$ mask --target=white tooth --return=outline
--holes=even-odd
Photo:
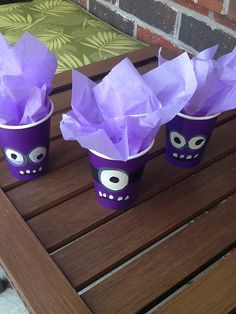
[[[193,157],[196,158],[200,155],[198,154],[197,154]]]
[[[109,195],[109,199],[112,199],[110,200],[114,199],[113,195]]]
[[[177,159],[178,155],[177,153],[173,153],[173,157],[176,157]]]
[[[116,200],[121,201],[123,200],[123,197],[119,196],[121,197],[117,197],[119,198]]]
[[[99,196],[102,197],[103,195],[101,191],[99,191]]]
[[[33,170],[33,173],[36,173],[36,170]]]
[[[125,198],[125,200],[128,200],[129,198],[128,194]]]
[[[103,193],[103,197],[107,198],[106,197],[106,193]]]
[[[182,160],[185,156],[184,155],[180,155],[180,157]]]
[[[29,174],[31,173],[30,170],[26,170],[26,173]]]
[[[192,159],[193,156],[191,155],[187,155],[186,159],[189,159],[187,160]]]
[[[20,171],[20,174],[23,175],[24,173],[24,171]]]
[[[39,171],[42,171],[43,169],[43,167],[41,167],[40,166]]]

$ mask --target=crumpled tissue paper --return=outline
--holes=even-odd
[[[15,45],[10,46],[1,34],[0,37],[0,124],[15,125],[24,125],[38,121],[48,114],[50,110],[50,105],[48,96],[52,88],[52,81],[57,67],[57,63],[55,55],[49,51],[46,45],[45,45],[29,33],[25,33],[18,41]]]
[[[161,126],[173,118],[186,104],[194,93],[197,84],[194,72],[188,55],[184,54],[174,59],[169,63],[155,69],[146,74],[142,77],[133,65],[130,60],[126,58],[113,68],[111,72],[97,85],[80,72],[73,71],[72,96],[72,110],[63,115],[60,127],[65,140],[75,140],[79,142],[81,146],[104,155],[112,159],[126,161],[130,157],[146,149],[152,142]]]
[[[182,110],[183,113],[191,116],[209,116],[213,115],[236,108],[236,48],[231,52],[220,57],[216,60],[213,59],[217,50],[218,44],[199,53],[191,60],[193,69],[195,73],[197,81],[197,89],[187,105]],[[162,65],[169,62],[161,56],[161,52],[159,49],[159,64]]]

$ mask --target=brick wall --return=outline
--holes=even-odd
[[[184,49],[190,52],[195,53],[215,44],[220,43],[219,55],[232,50],[236,44],[236,0],[174,0],[170,1],[166,0],[74,0],[95,15],[122,31],[139,39],[140,40],[149,44],[160,44],[171,48],[176,46]]]

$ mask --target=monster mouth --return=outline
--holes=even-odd
[[[100,191],[98,193],[101,198],[110,199],[108,200],[115,201],[125,201],[129,200],[130,196],[129,198],[129,195],[125,196],[127,197],[119,196],[118,197],[111,194],[103,193]]]
[[[28,169],[24,171],[23,170],[19,171],[19,174],[22,175],[35,175],[43,171],[43,167],[41,166],[37,171],[36,169],[30,170]]]
[[[192,159],[196,159],[199,155],[200,154],[190,155],[191,154],[185,155],[183,154],[173,153],[172,156],[173,157],[178,160],[191,161]]]

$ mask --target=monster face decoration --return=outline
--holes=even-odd
[[[207,139],[203,136],[201,135],[195,136],[189,139],[187,139],[182,135],[179,133],[175,131],[170,131],[169,134],[169,139],[174,149],[176,147],[176,151],[172,153],[172,157],[176,158],[175,159],[183,161],[183,160],[187,161],[191,161],[194,157],[194,159],[199,157],[199,151],[206,143]]]
[[[28,153],[24,153],[14,148],[10,148],[8,147],[4,149],[4,154],[7,160],[12,167],[17,167],[18,169],[18,174],[19,174],[21,178],[25,178],[28,176],[36,176],[43,172],[45,167],[44,163],[44,159],[47,158],[48,150],[46,147],[42,146],[37,146],[39,147],[34,148]]]
[[[98,192],[99,197],[106,199],[112,202],[129,202],[133,197],[133,192],[131,188],[140,180],[143,172],[143,167],[140,168],[133,172],[128,172],[120,169],[112,168],[103,168],[97,169],[93,167],[92,168],[93,177],[96,183],[99,187]]]
[[[147,153],[152,148],[153,142],[147,149],[131,158],[126,161],[114,160],[110,159],[105,156],[93,151],[89,151],[89,157],[91,164],[93,179],[96,192],[96,196],[99,202],[104,206],[108,208],[115,209],[125,209],[130,207],[137,196],[138,188],[144,169],[147,158]]]
[[[50,118],[53,111],[53,106],[52,104],[50,113],[46,117],[39,121],[31,124],[15,126],[5,125],[0,125],[0,143],[3,150],[8,167],[12,175],[21,180],[31,180],[39,177],[46,172],[48,161],[49,146],[50,124]]]
[[[217,115],[211,116],[207,116],[203,118],[199,117],[192,117],[179,113],[174,119],[167,124],[166,139],[166,156],[169,161],[176,166],[186,168],[190,168],[196,166],[200,162],[213,128],[217,119]]]

